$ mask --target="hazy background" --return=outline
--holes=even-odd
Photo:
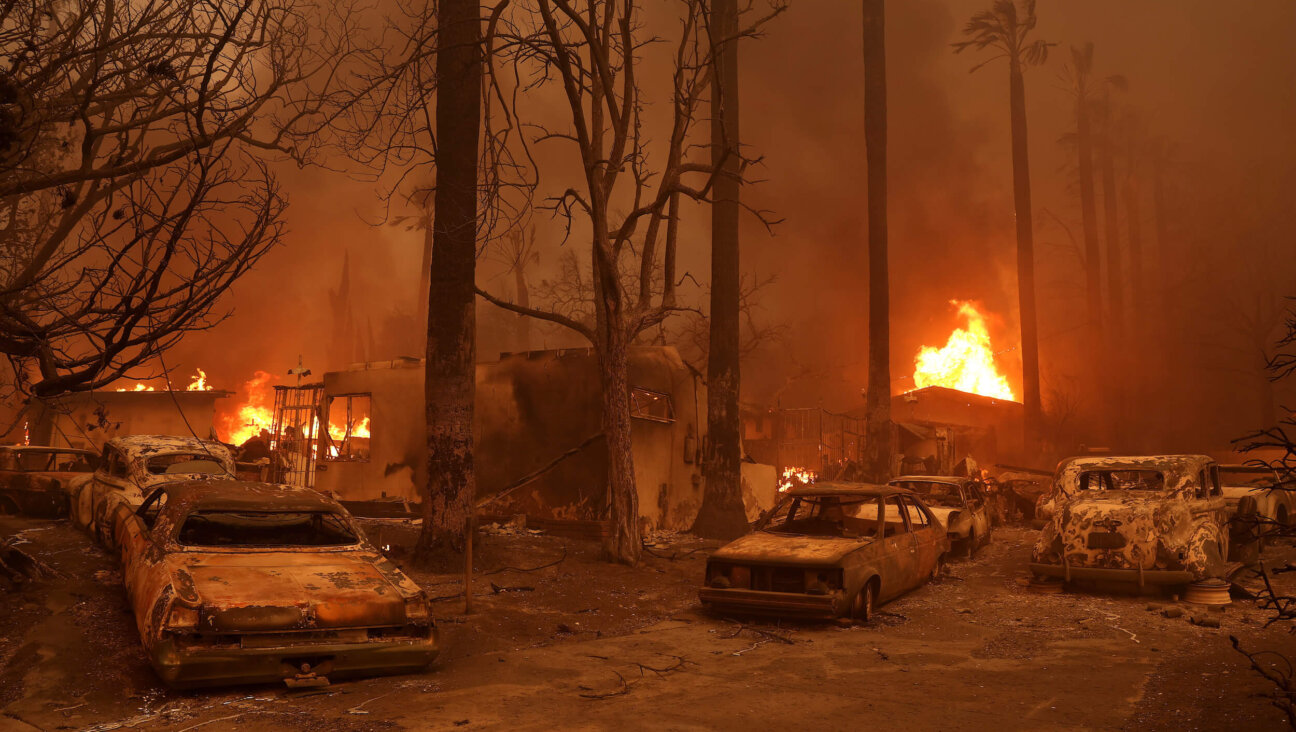
[[[1042,373],[1046,406],[1085,432],[1102,402],[1090,385],[1095,362],[1081,351],[1082,263],[1059,219],[1081,239],[1072,150],[1058,141],[1074,129],[1073,105],[1061,75],[1072,45],[1095,42],[1095,78],[1122,73],[1130,83],[1116,103],[1174,145],[1174,163],[1167,181],[1168,241],[1157,242],[1149,186],[1143,190],[1140,220],[1145,254],[1145,287],[1165,298],[1174,319],[1130,355],[1140,375],[1128,415],[1139,447],[1188,450],[1214,448],[1256,426],[1285,399],[1263,380],[1261,346],[1280,333],[1277,318],[1265,334],[1252,314],[1278,310],[1296,287],[1292,210],[1296,212],[1296,2],[1252,0],[1241,7],[1200,0],[1039,2],[1036,37],[1058,43],[1045,66],[1027,71],[1026,81],[1038,270]],[[784,219],[770,235],[753,219],[743,220],[744,268],[750,277],[778,276],[763,292],[756,318],[784,326],[782,338],[743,363],[745,401],[846,411],[862,407],[867,337],[860,8],[842,0],[793,0],[790,10],[769,27],[765,38],[741,46],[742,139],[765,162],[744,197]],[[989,1],[910,0],[887,3],[893,392],[912,388],[913,358],[921,345],[940,345],[958,323],[950,299],[975,299],[990,317],[995,346],[1014,389],[1020,386],[1006,65],[1001,60],[969,75],[983,54],[951,52],[966,19]],[[288,238],[224,300],[233,315],[212,330],[191,336],[167,358],[175,374],[202,366],[217,387],[235,389],[260,369],[283,377],[299,358],[318,375],[356,360],[418,354],[420,334],[413,320],[424,233],[386,223],[372,184],[325,171],[283,168],[280,175],[291,200]],[[502,350],[580,345],[580,340],[549,328],[533,328],[530,344],[519,343],[515,317],[480,303],[479,359],[492,360]],[[680,269],[707,281],[710,221],[704,207],[689,207],[682,231]],[[531,283],[555,275],[562,250],[541,213],[541,254]],[[509,296],[514,293],[498,262],[487,259],[479,269],[482,285]],[[1130,322],[1156,323],[1143,313],[1129,312]]]

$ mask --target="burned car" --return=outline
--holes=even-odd
[[[88,531],[110,550],[117,549],[112,523],[102,519],[113,514],[118,503],[131,508],[140,505],[153,488],[168,483],[211,477],[233,478],[236,470],[232,453],[219,442],[174,436],[136,435],[111,438],[105,445],[97,468],[93,474],[82,477],[72,485],[71,517],[75,525]]]
[[[1282,480],[1275,469],[1265,467],[1244,465],[1220,465],[1219,470],[1221,485],[1231,522],[1231,534],[1234,541],[1250,539],[1256,540],[1258,550],[1268,536],[1292,527],[1296,521],[1296,512],[1293,505],[1295,498],[1291,490],[1282,487]]]
[[[703,605],[719,611],[824,618],[847,616],[867,621],[877,606],[939,575],[949,544],[944,526],[914,492],[901,487],[825,481],[789,490],[771,512],[757,523],[755,532],[724,546],[710,556],[699,598]]]
[[[990,510],[981,482],[973,478],[923,475],[910,475],[893,479],[889,484],[914,491],[944,525],[952,547],[970,558],[976,550],[989,544],[992,534]]]
[[[1201,454],[1139,457],[1088,457],[1064,459],[1058,466],[1049,498],[1041,503],[1040,512],[1046,523],[1033,549],[1030,571],[1038,578],[1115,581],[1151,585],[1183,585],[1224,576],[1229,543],[1227,510],[1219,480],[1218,465],[1210,458]]]
[[[367,542],[345,509],[334,500],[307,488],[223,480],[170,483],[151,492],[140,506],[130,510],[123,501],[115,504],[114,533],[120,537],[122,569],[140,636],[153,667],[165,683],[176,688],[235,683],[285,682],[290,686],[325,685],[330,678],[416,671],[427,667],[437,655],[437,635],[424,591]]]
[[[93,471],[98,457],[93,451],[79,449],[36,446],[0,446],[0,513],[20,513],[39,518],[59,518],[68,515],[70,490],[74,480]]]

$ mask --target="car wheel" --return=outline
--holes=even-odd
[[[934,566],[929,577],[929,581],[933,582],[939,579],[944,572],[945,565],[944,560],[944,554],[938,556]]]
[[[874,605],[876,600],[875,593],[875,582],[869,581],[854,598],[851,608],[851,616],[856,622],[866,623],[870,621],[874,612]]]
[[[17,515],[20,513],[19,508],[15,500],[8,496],[0,496],[0,515]]]

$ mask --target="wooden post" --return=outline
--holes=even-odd
[[[475,532],[475,516],[471,513],[466,521],[465,538],[465,572],[464,579],[465,615],[472,614],[472,588],[473,554],[473,536]]]

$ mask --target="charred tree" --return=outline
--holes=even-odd
[[[578,159],[580,173],[544,203],[571,231],[578,230],[587,247],[591,287],[573,289],[577,296],[526,307],[478,288],[480,296],[498,307],[565,326],[592,342],[600,368],[602,425],[607,449],[609,534],[604,543],[605,555],[613,561],[634,564],[642,554],[638,496],[633,467],[628,362],[634,339],[683,308],[676,304],[675,260],[680,197],[709,201],[722,174],[712,162],[688,160],[702,97],[709,85],[713,43],[705,30],[708,2],[684,0],[677,35],[671,39],[670,132],[654,144],[644,130],[641,115],[646,105],[640,83],[643,43],[642,9],[637,4],[606,1],[539,0],[534,5],[511,7],[499,21],[499,46],[508,51],[515,78],[541,78],[540,84],[553,82],[565,103],[565,126],[560,130],[538,129],[535,142],[566,149]],[[749,36],[784,7],[776,0],[769,14],[739,26],[732,40]],[[523,107],[514,113],[525,119],[532,110]],[[740,159],[736,169],[741,176],[747,161]]]
[[[441,0],[437,11],[438,49],[436,60],[437,93],[435,113],[437,134],[437,174],[432,225],[433,244],[429,272],[425,385],[428,475],[427,493],[423,502],[423,524],[415,554],[425,562],[437,548],[462,549],[466,525],[472,514],[475,495],[472,430],[475,389],[475,269],[477,250],[478,163],[482,73],[481,22],[477,0]]]
[[[1110,91],[1105,89],[1099,103],[1099,118],[1102,131],[1098,152],[1098,162],[1102,179],[1108,284],[1110,349],[1114,350],[1123,339],[1125,314],[1123,253],[1120,240],[1117,184],[1115,162],[1115,133]]]
[[[220,321],[219,298],[280,239],[285,199],[264,155],[309,157],[311,131],[318,125],[316,95],[325,93],[346,53],[332,53],[318,31],[345,8],[343,2],[307,22],[303,4],[294,0],[175,0],[161,4],[112,0],[31,0],[0,4],[0,54],[6,61],[0,79],[0,251],[0,355],[8,359],[23,393],[46,397],[101,388],[151,362],[186,334]]]
[[[990,10],[974,14],[962,32],[971,39],[954,44],[956,53],[970,47],[978,49],[992,48],[1000,53],[972,68],[973,72],[1001,55],[1008,60],[1010,89],[1010,116],[1013,168],[1014,202],[1016,218],[1018,280],[1023,377],[1024,428],[1027,445],[1032,445],[1038,438],[1042,421],[1039,371],[1032,211],[1023,71],[1027,67],[1046,62],[1050,43],[1027,39],[1036,25],[1035,0],[1022,0],[1020,11],[1014,0],[996,0]]]
[[[741,490],[741,445],[739,399],[740,385],[740,211],[741,161],[739,149],[738,28],[738,0],[712,0],[708,25],[712,47],[713,75],[711,98],[711,159],[716,173],[711,207],[712,241],[709,342],[707,366],[707,444],[703,501],[691,530],[697,536],[731,540],[749,531]]]
[[[865,478],[880,483],[891,477],[893,448],[891,410],[889,279],[887,211],[887,127],[884,0],[863,0],[863,23],[865,126],[867,179],[869,317],[868,380],[866,395]]]

